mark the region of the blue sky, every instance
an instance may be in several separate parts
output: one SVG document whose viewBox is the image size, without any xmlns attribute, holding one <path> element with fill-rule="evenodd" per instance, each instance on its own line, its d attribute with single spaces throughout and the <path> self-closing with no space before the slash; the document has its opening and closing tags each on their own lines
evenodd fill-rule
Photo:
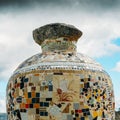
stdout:
<svg viewBox="0 0 120 120">
<path fill-rule="evenodd" d="M 16 2 L 15 0 L 9 1 L 11 0 L 7 0 L 0 3 L 0 57 L 1 55 L 0 62 L 0 112 L 6 112 L 5 106 L 5 102 L 6 86 L 9 79 L 13 72 L 19 64 L 29 57 L 42 51 L 38 45 L 34 43 L 32 36 L 32 32 L 34 29 L 46 24 L 57 22 L 71 24 L 75 26 L 83 32 L 83 35 L 78 42 L 77 47 L 77 51 L 85 54 L 91 57 L 100 63 L 110 75 L 112 79 L 114 87 L 115 95 L 116 109 L 120 107 L 120 93 L 119 91 L 120 85 L 119 83 L 120 79 L 120 24 L 119 19 L 120 21 L 120 13 L 119 15 L 120 7 L 120 1 L 118 0 L 114 2 L 111 0 L 91 0 L 83 0 L 85 1 L 79 0 L 58 0 L 60 1 L 52 0 L 34 0 L 34 2 L 31 0 L 23 0 Z"/>
</svg>

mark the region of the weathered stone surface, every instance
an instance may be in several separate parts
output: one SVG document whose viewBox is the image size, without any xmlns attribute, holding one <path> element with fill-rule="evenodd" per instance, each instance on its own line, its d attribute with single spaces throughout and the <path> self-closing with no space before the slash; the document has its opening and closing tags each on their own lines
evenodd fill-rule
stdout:
<svg viewBox="0 0 120 120">
<path fill-rule="evenodd" d="M 47 39 L 56 39 L 62 37 L 68 38 L 68 39 L 73 41 L 77 41 L 77 40 L 82 34 L 82 32 L 76 28 L 74 26 L 61 23 L 53 23 L 55 24 L 50 24 L 46 25 L 34 30 L 33 33 L 33 37 L 36 43 L 38 43 L 40 46 L 44 40 Z"/>
</svg>

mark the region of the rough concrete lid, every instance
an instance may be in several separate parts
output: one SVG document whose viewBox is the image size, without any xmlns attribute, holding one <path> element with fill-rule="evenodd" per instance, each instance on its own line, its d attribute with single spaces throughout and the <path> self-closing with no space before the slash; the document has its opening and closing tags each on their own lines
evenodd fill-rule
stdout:
<svg viewBox="0 0 120 120">
<path fill-rule="evenodd" d="M 33 32 L 33 37 L 36 43 L 38 43 L 40 46 L 44 40 L 49 39 L 56 39 L 62 37 L 67 38 L 72 41 L 77 41 L 77 39 L 81 37 L 82 33 L 80 30 L 71 25 L 66 24 L 62 23 L 55 23 L 51 24 L 48 24 L 39 28 L 35 29 Z"/>
</svg>

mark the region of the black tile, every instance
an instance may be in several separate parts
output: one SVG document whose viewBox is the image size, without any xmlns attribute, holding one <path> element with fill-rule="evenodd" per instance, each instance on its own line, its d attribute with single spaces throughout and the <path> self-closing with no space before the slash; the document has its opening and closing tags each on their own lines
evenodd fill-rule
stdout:
<svg viewBox="0 0 120 120">
<path fill-rule="evenodd" d="M 101 77 L 99 75 L 98 80 L 101 80 Z"/>
<path fill-rule="evenodd" d="M 63 73 L 54 73 L 54 75 L 63 75 Z"/>
<path fill-rule="evenodd" d="M 26 109 L 20 109 L 20 112 L 26 112 Z"/>
<path fill-rule="evenodd" d="M 76 117 L 79 117 L 79 114 L 75 114 Z"/>
<path fill-rule="evenodd" d="M 84 82 L 84 79 L 81 79 L 81 82 Z"/>
<path fill-rule="evenodd" d="M 39 114 L 39 109 L 36 109 L 36 114 Z"/>
<path fill-rule="evenodd" d="M 91 104 L 91 107 L 94 107 L 94 104 Z"/>
<path fill-rule="evenodd" d="M 87 108 L 86 111 L 89 111 L 89 108 Z"/>
<path fill-rule="evenodd" d="M 21 81 L 23 84 L 25 77 L 25 76 L 21 77 Z"/>
<path fill-rule="evenodd" d="M 82 114 L 85 116 L 88 114 L 84 113 Z"/>
<path fill-rule="evenodd" d="M 60 104 L 56 105 L 60 108 L 62 107 L 62 104 Z"/>
<path fill-rule="evenodd" d="M 33 104 L 28 105 L 31 107 L 29 108 L 33 108 Z"/>
<path fill-rule="evenodd" d="M 24 87 L 24 83 L 20 83 L 20 89 L 23 89 Z"/>
<path fill-rule="evenodd" d="M 16 98 L 17 103 L 22 103 L 22 97 L 17 97 L 19 98 Z"/>
<path fill-rule="evenodd" d="M 52 98 L 46 98 L 46 101 L 52 101 Z"/>
<path fill-rule="evenodd" d="M 88 78 L 88 81 L 91 81 L 91 78 Z"/>
<path fill-rule="evenodd" d="M 36 101 L 34 102 L 39 103 L 39 98 L 36 98 Z"/>
</svg>

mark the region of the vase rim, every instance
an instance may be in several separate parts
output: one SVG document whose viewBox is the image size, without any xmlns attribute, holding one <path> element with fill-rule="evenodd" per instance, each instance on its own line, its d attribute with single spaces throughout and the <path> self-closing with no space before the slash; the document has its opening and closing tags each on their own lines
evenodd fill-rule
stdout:
<svg viewBox="0 0 120 120">
<path fill-rule="evenodd" d="M 53 24 L 48 24 L 38 28 L 34 30 L 33 31 L 33 37 L 36 43 L 40 45 L 47 39 L 47 40 L 50 39 L 57 39 L 63 37 L 63 38 L 68 40 L 69 41 L 76 41 L 82 36 L 82 32 L 77 28 L 72 25 L 67 24 L 63 23 L 51 23 Z"/>
</svg>

